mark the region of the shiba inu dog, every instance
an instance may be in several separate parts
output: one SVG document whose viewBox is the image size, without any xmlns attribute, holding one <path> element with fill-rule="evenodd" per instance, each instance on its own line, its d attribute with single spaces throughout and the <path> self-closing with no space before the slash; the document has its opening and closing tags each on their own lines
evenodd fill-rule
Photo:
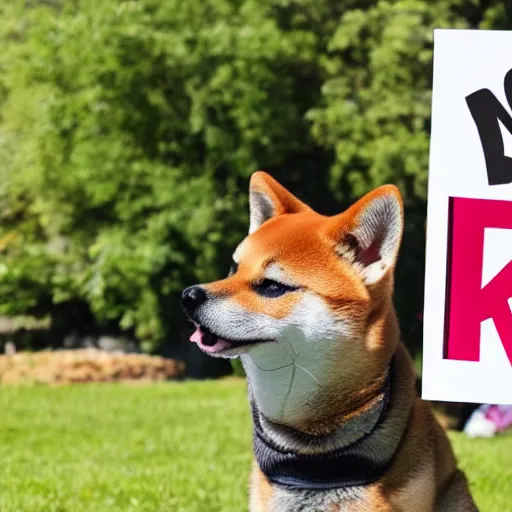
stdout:
<svg viewBox="0 0 512 512">
<path fill-rule="evenodd" d="M 428 404 L 416 397 L 413 364 L 400 340 L 399 329 L 392 302 L 393 276 L 403 230 L 403 207 L 399 189 L 390 185 L 375 189 L 338 216 L 327 217 L 315 212 L 262 171 L 252 175 L 250 186 L 250 232 L 234 252 L 232 268 L 227 279 L 184 289 L 182 305 L 197 328 L 190 340 L 213 357 L 241 358 L 248 377 L 248 395 L 253 417 L 255 458 L 250 483 L 250 512 L 345 511 L 477 511 L 464 475 L 459 471 L 447 436 L 434 418 Z"/>
</svg>

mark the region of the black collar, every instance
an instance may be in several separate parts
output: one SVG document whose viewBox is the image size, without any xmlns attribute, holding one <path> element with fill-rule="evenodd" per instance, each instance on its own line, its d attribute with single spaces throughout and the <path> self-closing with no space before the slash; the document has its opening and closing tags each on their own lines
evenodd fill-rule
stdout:
<svg viewBox="0 0 512 512">
<path fill-rule="evenodd" d="M 295 489 L 333 489 L 368 485 L 382 476 L 389 466 L 399 446 L 403 433 L 386 435 L 394 429 L 385 425 L 390 407 L 390 398 L 395 364 L 392 360 L 384 391 L 384 404 L 380 416 L 373 429 L 356 442 L 345 447 L 321 453 L 301 453 L 281 449 L 267 436 L 261 424 L 260 415 L 253 403 L 253 416 L 254 428 L 253 443 L 255 456 L 261 470 L 271 482 Z"/>
</svg>

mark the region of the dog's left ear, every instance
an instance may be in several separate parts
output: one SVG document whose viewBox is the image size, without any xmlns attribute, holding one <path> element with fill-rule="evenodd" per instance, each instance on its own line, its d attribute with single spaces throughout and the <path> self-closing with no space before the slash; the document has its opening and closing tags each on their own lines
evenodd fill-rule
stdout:
<svg viewBox="0 0 512 512">
<path fill-rule="evenodd" d="M 399 189 L 392 185 L 384 185 L 369 193 L 353 205 L 345 212 L 332 218 L 331 235 L 336 237 L 338 254 L 353 265 L 360 274 L 366 285 L 372 285 L 377 283 L 395 266 L 397 259 L 403 232 L 403 202 Z"/>
<path fill-rule="evenodd" d="M 308 210 L 310 208 L 292 194 L 268 174 L 262 171 L 258 171 L 251 176 L 249 193 L 250 209 L 250 223 L 249 234 L 254 232 L 265 222 L 271 218 L 287 213 L 297 213 Z"/>
</svg>

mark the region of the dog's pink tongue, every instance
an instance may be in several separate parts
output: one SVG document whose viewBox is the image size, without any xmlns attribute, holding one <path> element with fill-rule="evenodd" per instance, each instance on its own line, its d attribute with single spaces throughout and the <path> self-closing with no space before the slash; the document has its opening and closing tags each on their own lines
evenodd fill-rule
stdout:
<svg viewBox="0 0 512 512">
<path fill-rule="evenodd" d="M 190 341 L 199 345 L 202 350 L 208 353 L 215 353 L 226 349 L 230 347 L 232 343 L 230 343 L 225 340 L 218 338 L 215 344 L 211 346 L 208 345 L 204 345 L 203 340 L 204 335 L 200 328 L 196 326 L 196 330 L 194 332 L 190 337 Z"/>
<path fill-rule="evenodd" d="M 199 344 L 202 344 L 203 336 L 203 334 L 199 327 L 196 327 L 196 329 L 192 335 L 191 334 L 190 340 L 191 342 Z"/>
</svg>

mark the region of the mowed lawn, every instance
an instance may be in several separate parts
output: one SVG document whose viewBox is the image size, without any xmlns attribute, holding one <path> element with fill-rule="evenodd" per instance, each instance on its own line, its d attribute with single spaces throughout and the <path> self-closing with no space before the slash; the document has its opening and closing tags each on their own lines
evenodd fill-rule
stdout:
<svg viewBox="0 0 512 512">
<path fill-rule="evenodd" d="M 247 480 L 251 458 L 251 434 L 245 384 L 242 380 L 228 379 L 219 381 L 149 384 L 92 384 L 58 388 L 36 387 L 0 388 L 0 512 L 158 511 L 175 512 L 233 512 L 247 510 L 246 500 Z M 462 466 L 467 472 L 481 511 L 512 511 L 512 435 L 488 440 L 469 440 L 457 433 L 452 438 Z"/>
</svg>

